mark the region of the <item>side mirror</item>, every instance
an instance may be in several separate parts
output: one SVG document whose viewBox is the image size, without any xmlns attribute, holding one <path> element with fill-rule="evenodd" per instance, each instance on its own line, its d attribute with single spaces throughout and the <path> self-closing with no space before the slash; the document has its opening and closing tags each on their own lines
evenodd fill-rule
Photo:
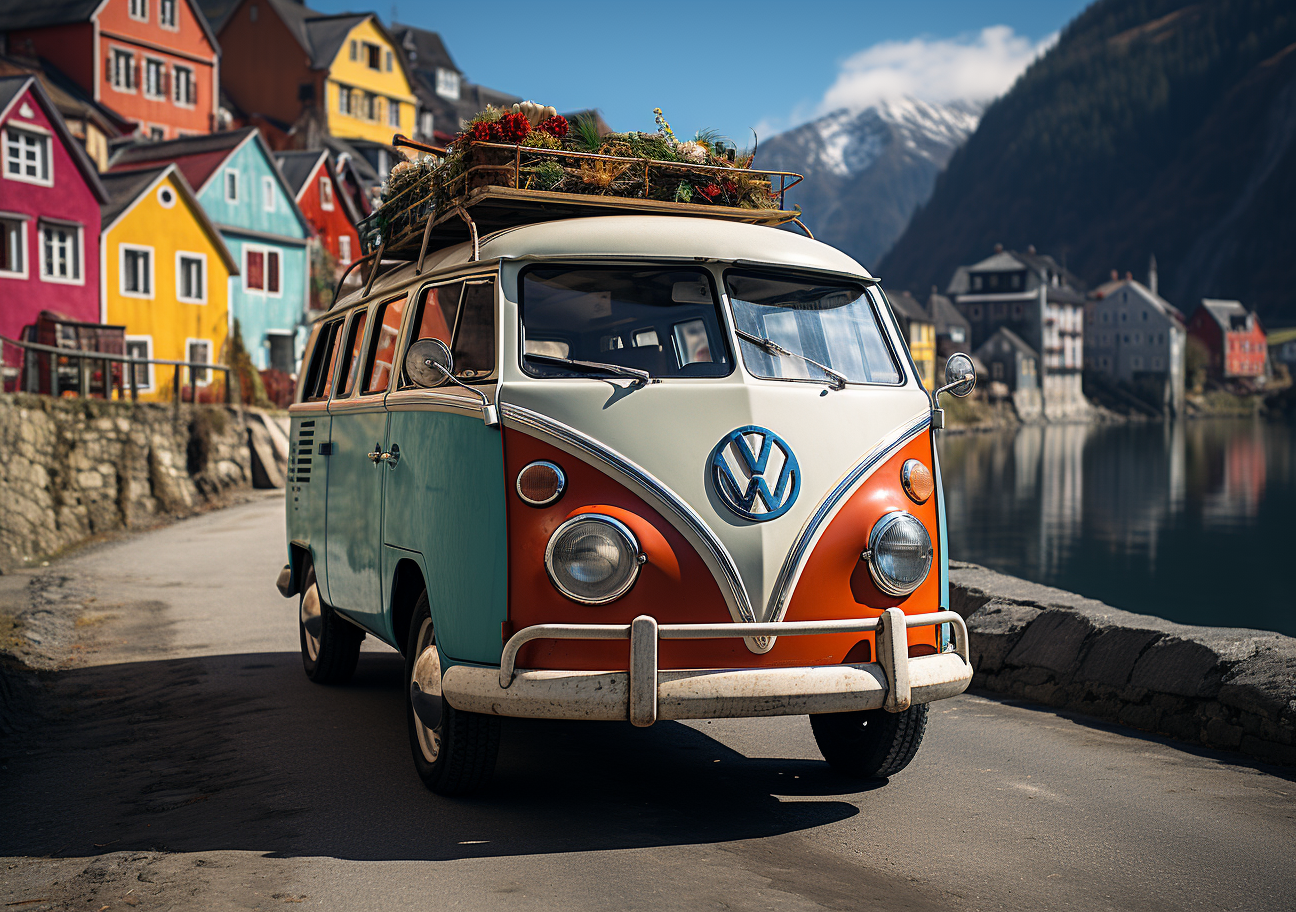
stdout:
<svg viewBox="0 0 1296 912">
<path fill-rule="evenodd" d="M 433 338 L 425 338 L 414 342 L 407 351 L 404 364 L 406 375 L 411 382 L 422 388 L 433 388 L 439 386 L 452 379 L 453 365 L 453 357 L 449 348 L 443 341 Z"/>
<path fill-rule="evenodd" d="M 957 397 L 965 397 L 971 393 L 975 387 L 976 379 L 975 369 L 972 360 L 966 353 L 956 353 L 948 357 L 945 374 L 945 384 L 936 391 L 937 396 L 943 392 L 948 392 Z"/>
</svg>

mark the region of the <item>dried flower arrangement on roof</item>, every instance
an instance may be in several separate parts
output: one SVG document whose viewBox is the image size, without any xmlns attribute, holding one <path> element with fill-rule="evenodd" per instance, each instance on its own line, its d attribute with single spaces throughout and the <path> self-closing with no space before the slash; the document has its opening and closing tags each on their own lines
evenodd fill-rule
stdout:
<svg viewBox="0 0 1296 912">
<path fill-rule="evenodd" d="M 505 109 L 489 107 L 472 118 L 439 160 L 430 157 L 397 165 L 390 175 L 376 219 L 387 236 L 412 231 L 430 215 L 448 212 L 480 188 L 498 187 L 576 195 L 615 197 L 779 212 L 785 179 L 773 186 L 770 174 L 751 169 L 756 149 L 741 151 L 713 131 L 700 131 L 689 139 L 679 139 L 660 108 L 653 109 L 656 132 L 601 133 L 594 117 L 582 116 L 570 122 L 552 108 L 527 101 Z"/>
</svg>

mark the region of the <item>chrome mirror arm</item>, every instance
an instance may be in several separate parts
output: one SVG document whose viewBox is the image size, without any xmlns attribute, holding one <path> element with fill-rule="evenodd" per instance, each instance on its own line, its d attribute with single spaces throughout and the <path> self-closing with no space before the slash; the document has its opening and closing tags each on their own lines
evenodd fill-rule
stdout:
<svg viewBox="0 0 1296 912">
<path fill-rule="evenodd" d="M 481 400 L 484 423 L 489 427 L 499 426 L 499 415 L 497 406 L 491 402 L 484 392 L 461 381 L 450 372 L 446 367 L 435 361 L 430 361 L 429 364 L 441 372 L 448 381 L 478 396 Z"/>
</svg>

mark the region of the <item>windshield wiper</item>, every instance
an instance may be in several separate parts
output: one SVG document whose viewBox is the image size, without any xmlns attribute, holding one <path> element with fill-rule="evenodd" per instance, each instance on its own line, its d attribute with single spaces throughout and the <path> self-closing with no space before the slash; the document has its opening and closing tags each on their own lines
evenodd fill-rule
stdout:
<svg viewBox="0 0 1296 912">
<path fill-rule="evenodd" d="M 767 353 L 774 355 L 786 355 L 800 359 L 824 372 L 829 377 L 829 387 L 835 390 L 844 389 L 848 382 L 848 378 L 844 375 L 825 365 L 807 356 L 787 349 L 769 339 L 735 328 L 735 333 L 741 338 L 755 345 Z"/>
<path fill-rule="evenodd" d="M 530 353 L 525 353 L 524 358 L 530 360 L 536 360 L 564 365 L 596 370 L 632 378 L 646 384 L 656 381 L 648 371 L 613 364 Z"/>
</svg>

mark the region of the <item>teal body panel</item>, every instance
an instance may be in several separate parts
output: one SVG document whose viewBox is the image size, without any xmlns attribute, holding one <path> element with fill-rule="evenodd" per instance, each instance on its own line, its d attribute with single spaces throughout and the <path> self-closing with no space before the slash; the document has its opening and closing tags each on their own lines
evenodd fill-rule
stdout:
<svg viewBox="0 0 1296 912">
<path fill-rule="evenodd" d="M 389 473 L 385 463 L 372 461 L 367 454 L 374 451 L 382 452 L 389 417 L 379 397 L 370 409 L 360 412 L 349 411 L 331 415 L 331 424 L 325 538 L 328 601 L 330 605 L 343 610 L 367 627 L 380 627 L 383 604 L 381 541 L 384 476 Z"/>
<path fill-rule="evenodd" d="M 322 592 L 327 597 L 327 589 L 323 588 L 326 572 L 324 537 L 328 466 L 328 459 L 319 453 L 319 445 L 328 441 L 330 434 L 330 418 L 326 412 L 321 410 L 292 416 L 290 430 L 290 450 L 286 493 L 286 530 L 288 542 L 301 542 L 310 549 Z"/>
<path fill-rule="evenodd" d="M 440 651 L 450 660 L 498 664 L 502 650 L 501 626 L 507 618 L 507 553 L 503 448 L 501 430 L 486 426 L 479 416 L 392 407 L 389 417 L 387 447 L 399 446 L 400 461 L 388 474 L 384 496 L 383 529 L 389 566 L 383 570 L 389 581 L 396 560 L 412 551 L 420 555 Z"/>
</svg>

